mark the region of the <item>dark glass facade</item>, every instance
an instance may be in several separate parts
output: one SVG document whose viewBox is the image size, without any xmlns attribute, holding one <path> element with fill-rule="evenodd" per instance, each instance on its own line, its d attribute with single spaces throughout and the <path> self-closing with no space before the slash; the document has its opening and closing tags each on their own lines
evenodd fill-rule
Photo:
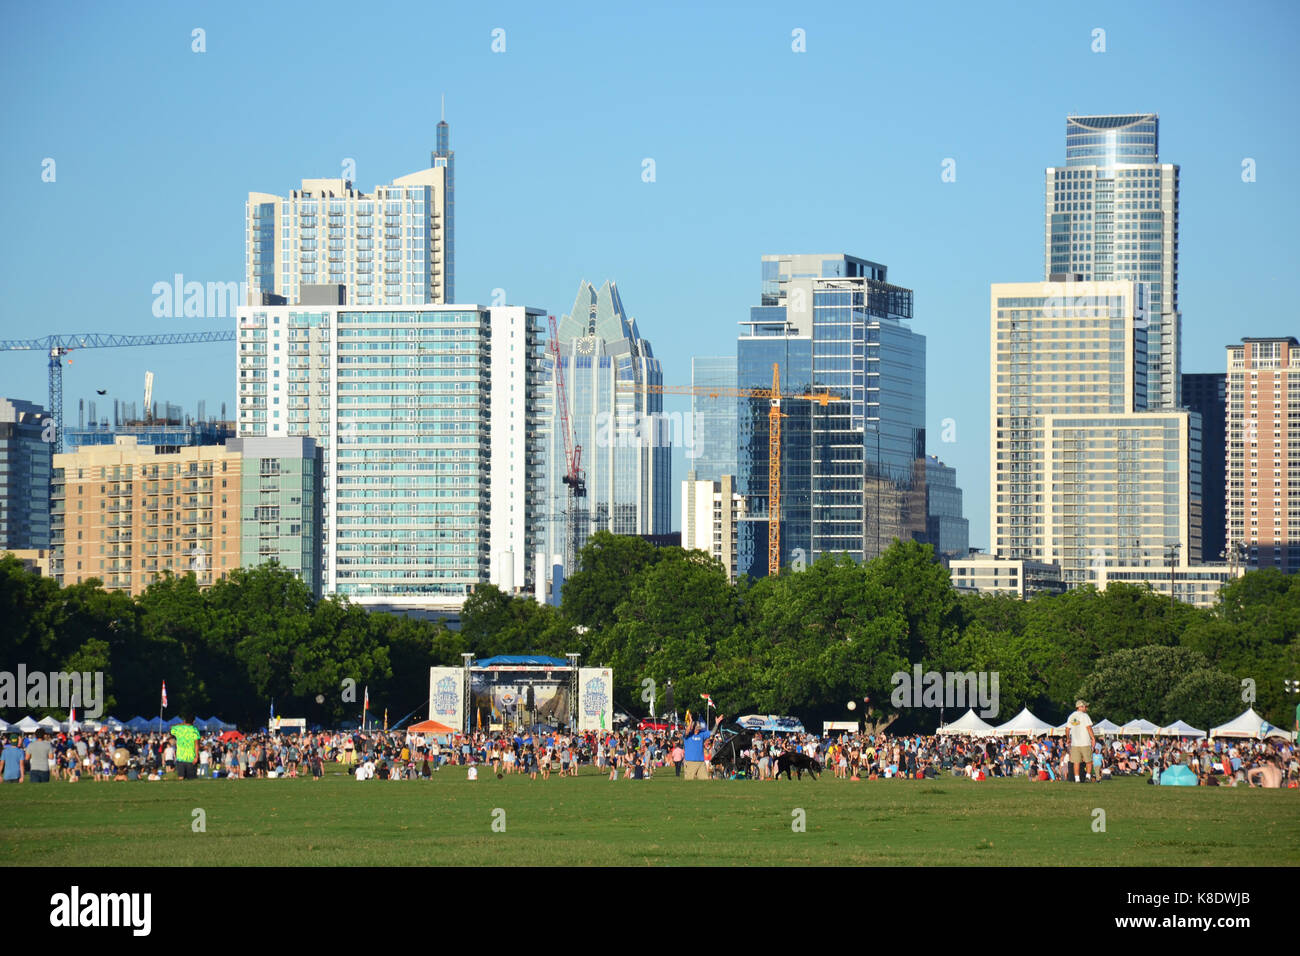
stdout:
<svg viewBox="0 0 1300 956">
<path fill-rule="evenodd" d="M 1200 470 L 1202 485 L 1202 560 L 1211 562 L 1219 560 L 1224 556 L 1227 545 L 1226 530 L 1226 484 L 1225 479 L 1227 455 L 1226 432 L 1226 373 L 1191 373 L 1182 375 L 1182 394 L 1185 406 L 1201 415 L 1201 447 Z"/>
</svg>

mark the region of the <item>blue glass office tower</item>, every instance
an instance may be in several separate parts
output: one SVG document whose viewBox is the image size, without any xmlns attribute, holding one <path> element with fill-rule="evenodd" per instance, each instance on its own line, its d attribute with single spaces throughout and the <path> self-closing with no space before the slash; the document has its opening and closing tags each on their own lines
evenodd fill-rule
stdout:
<svg viewBox="0 0 1300 956">
<path fill-rule="evenodd" d="M 780 367 L 782 394 L 829 393 L 837 399 L 827 404 L 795 398 L 783 401 L 781 562 L 785 565 L 802 558 L 810 562 L 823 553 L 846 553 L 860 561 L 876 557 L 896 538 L 925 540 L 926 532 L 925 473 L 925 340 L 906 324 L 912 317 L 912 291 L 888 283 L 885 265 L 844 255 L 781 255 L 762 258 L 762 302 L 752 310 L 738 341 L 737 371 L 739 387 L 771 387 L 773 363 Z M 738 426 L 738 488 L 747 498 L 747 514 L 738 539 L 739 571 L 757 576 L 767 573 L 768 463 L 768 402 L 748 399 L 741 404 Z"/>
<path fill-rule="evenodd" d="M 721 395 L 716 397 L 695 393 L 692 397 L 691 442 L 686 450 L 689 466 L 699 480 L 717 481 L 737 474 L 737 398 Z M 692 361 L 692 387 L 697 388 L 715 388 L 733 390 L 737 388 L 737 356 L 694 357 Z"/>
</svg>

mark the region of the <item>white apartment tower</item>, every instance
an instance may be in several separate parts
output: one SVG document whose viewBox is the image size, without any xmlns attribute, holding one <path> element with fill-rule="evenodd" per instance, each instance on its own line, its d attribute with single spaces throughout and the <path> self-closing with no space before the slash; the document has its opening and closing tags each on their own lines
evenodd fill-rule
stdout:
<svg viewBox="0 0 1300 956">
<path fill-rule="evenodd" d="M 244 307 L 239 312 L 239 437 L 312 437 L 324 447 L 323 573 L 325 593 L 338 593 L 366 605 L 459 608 L 471 585 L 487 581 L 508 590 L 530 586 L 533 554 L 540 546 L 543 467 L 539 405 L 544 389 L 544 312 L 537 309 L 472 305 L 419 305 L 403 307 L 292 306 Z"/>
<path fill-rule="evenodd" d="M 738 569 L 738 535 L 739 523 L 746 513 L 745 497 L 737 492 L 734 476 L 726 475 L 717 480 L 699 479 L 693 470 L 682 484 L 682 548 L 704 551 L 721 563 L 730 581 L 735 582 Z"/>
<path fill-rule="evenodd" d="M 299 304 L 304 285 L 344 285 L 349 305 L 384 306 L 454 303 L 454 152 L 449 149 L 449 128 L 444 118 L 438 125 L 430 167 L 398 178 L 367 195 L 354 187 L 350 177 L 306 179 L 286 196 L 250 191 L 246 208 L 246 282 L 252 304 L 263 303 L 263 293 L 282 296 L 287 304 Z"/>
</svg>

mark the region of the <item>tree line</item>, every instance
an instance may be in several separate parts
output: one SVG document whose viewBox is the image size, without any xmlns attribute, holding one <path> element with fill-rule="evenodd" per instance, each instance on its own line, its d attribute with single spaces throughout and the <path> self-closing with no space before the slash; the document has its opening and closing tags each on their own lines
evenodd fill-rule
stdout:
<svg viewBox="0 0 1300 956">
<path fill-rule="evenodd" d="M 1095 715 L 1120 723 L 1140 716 L 1163 725 L 1179 718 L 1206 730 L 1251 706 L 1277 725 L 1291 729 L 1296 701 L 1283 682 L 1300 676 L 1300 577 L 1260 569 L 1224 586 L 1214 609 L 1175 604 L 1145 588 L 1115 583 L 1102 593 L 1090 587 L 1029 599 L 957 594 L 929 545 L 897 541 L 880 557 L 865 564 L 825 556 L 803 571 L 731 584 L 720 564 L 705 554 L 599 531 L 585 546 L 558 609 L 481 584 L 465 602 L 458 627 L 365 609 L 337 595 L 317 600 L 296 576 L 274 564 L 235 571 L 204 591 L 191 576 L 162 578 L 137 597 L 103 590 L 95 580 L 62 587 L 10 558 L 0 560 L 0 647 L 7 670 L 22 661 L 30 671 L 103 671 L 107 713 L 123 719 L 157 714 L 162 680 L 168 682 L 169 714 L 215 715 L 247 725 L 265 724 L 273 700 L 276 713 L 328 724 L 359 719 L 364 688 L 369 688 L 372 718 L 426 717 L 429 665 L 459 665 L 462 654 L 580 653 L 584 664 L 613 667 L 616 702 L 632 714 L 663 713 L 668 682 L 673 681 L 677 709 L 698 709 L 705 692 L 730 716 L 753 712 L 798 716 L 811 728 L 828 719 L 867 718 L 902 729 L 932 731 L 940 716 L 935 710 L 893 706 L 894 675 L 922 671 L 998 673 L 998 723 L 1027 706 L 1039 716 L 1058 723 L 1082 695 Z M 0 716 L 13 721 L 22 714 L 9 707 Z"/>
</svg>

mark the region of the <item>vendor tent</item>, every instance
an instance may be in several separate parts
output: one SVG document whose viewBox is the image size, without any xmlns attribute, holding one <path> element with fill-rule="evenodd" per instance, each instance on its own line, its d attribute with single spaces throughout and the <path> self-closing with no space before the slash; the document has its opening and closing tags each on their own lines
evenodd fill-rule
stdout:
<svg viewBox="0 0 1300 956">
<path fill-rule="evenodd" d="M 50 716 L 46 716 L 38 722 L 39 726 L 49 731 L 56 732 L 60 731 L 61 727 L 60 721 Z"/>
<path fill-rule="evenodd" d="M 132 731 L 137 732 L 147 730 L 149 726 L 149 721 L 138 715 L 126 722 L 126 727 Z"/>
<path fill-rule="evenodd" d="M 1269 737 L 1279 737 L 1290 739 L 1291 734 L 1271 724 L 1265 720 L 1251 708 L 1226 723 L 1210 730 L 1211 739 L 1219 737 L 1261 739 Z"/>
<path fill-rule="evenodd" d="M 431 720 L 427 720 L 413 725 L 408 728 L 408 734 L 436 735 L 457 733 L 455 729 L 439 722 Z"/>
<path fill-rule="evenodd" d="M 1122 728 L 1108 719 L 1104 719 L 1093 724 L 1093 728 L 1094 734 L 1109 735 L 1118 735 Z"/>
<path fill-rule="evenodd" d="M 10 730 L 12 726 L 0 718 L 0 733 L 6 733 Z"/>
<path fill-rule="evenodd" d="M 1150 736 L 1155 735 L 1160 728 L 1155 724 L 1147 720 L 1139 718 L 1128 722 L 1121 727 L 1119 731 L 1119 735 L 1130 736 Z"/>
<path fill-rule="evenodd" d="M 1025 707 L 1020 713 L 1010 720 L 996 727 L 994 732 L 998 735 L 1007 736 L 1037 736 L 1050 733 L 1054 729 L 1052 725 L 1036 717 Z"/>
<path fill-rule="evenodd" d="M 18 730 L 24 733 L 32 733 L 41 728 L 40 724 L 29 715 L 19 720 L 14 726 Z"/>
<path fill-rule="evenodd" d="M 102 724 L 103 728 L 107 729 L 113 732 L 121 731 L 125 726 L 123 723 L 114 717 L 110 716 Z"/>
<path fill-rule="evenodd" d="M 1160 728 L 1157 732 L 1158 736 L 1186 737 L 1205 738 L 1205 731 L 1197 729 L 1183 721 L 1179 720 L 1169 726 Z"/>
<path fill-rule="evenodd" d="M 969 709 L 959 719 L 939 728 L 936 733 L 945 736 L 970 736 L 979 737 L 992 736 L 995 732 L 995 728 L 975 714 L 974 709 Z"/>
</svg>

